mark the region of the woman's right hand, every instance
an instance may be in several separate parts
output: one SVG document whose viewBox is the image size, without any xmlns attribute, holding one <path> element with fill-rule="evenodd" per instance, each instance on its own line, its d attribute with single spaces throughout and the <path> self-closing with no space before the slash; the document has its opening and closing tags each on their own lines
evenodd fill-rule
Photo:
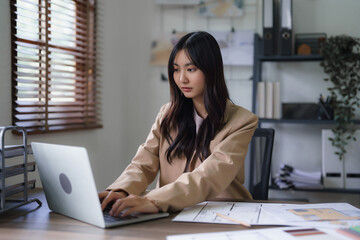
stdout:
<svg viewBox="0 0 360 240">
<path fill-rule="evenodd" d="M 98 193 L 99 198 L 101 202 L 101 206 L 102 210 L 103 211 L 108 204 L 116 202 L 116 200 L 121 199 L 127 197 L 127 194 L 123 191 L 116 192 L 112 191 L 105 191 Z"/>
</svg>

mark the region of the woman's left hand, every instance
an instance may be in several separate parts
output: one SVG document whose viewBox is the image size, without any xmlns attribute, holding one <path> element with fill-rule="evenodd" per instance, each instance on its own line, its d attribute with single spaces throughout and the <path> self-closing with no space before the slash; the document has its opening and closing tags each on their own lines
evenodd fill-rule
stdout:
<svg viewBox="0 0 360 240">
<path fill-rule="evenodd" d="M 124 217 L 134 212 L 151 213 L 155 213 L 159 212 L 159 208 L 152 202 L 148 199 L 147 198 L 129 194 L 129 196 L 124 198 L 118 199 L 115 202 L 112 206 L 112 208 L 109 213 L 110 215 L 115 216 L 119 216 L 122 211 L 124 211 L 124 213 L 120 216 Z"/>
</svg>

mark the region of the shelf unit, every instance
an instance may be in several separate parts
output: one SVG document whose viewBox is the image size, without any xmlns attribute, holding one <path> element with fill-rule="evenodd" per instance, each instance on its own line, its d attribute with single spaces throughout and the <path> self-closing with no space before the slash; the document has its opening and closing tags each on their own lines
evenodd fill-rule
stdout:
<svg viewBox="0 0 360 240">
<path fill-rule="evenodd" d="M 1 181 L 0 190 L 0 214 L 11 209 L 22 206 L 29 203 L 37 202 L 40 207 L 42 205 L 41 201 L 37 199 L 28 199 L 28 190 L 35 188 L 35 180 L 28 180 L 28 173 L 35 171 L 35 162 L 28 162 L 28 154 L 32 153 L 30 146 L 27 145 L 27 137 L 26 130 L 21 127 L 9 126 L 7 127 L 0 127 L 0 177 Z M 17 131 L 22 133 L 22 144 L 16 145 L 5 145 L 5 133 L 10 130 L 13 131 Z M 17 157 L 22 157 L 21 163 L 16 164 L 7 164 L 7 160 L 11 158 L 15 158 Z M 6 183 L 8 179 L 19 175 L 22 180 L 15 181 L 15 183 L 7 184 Z M 21 199 L 10 199 L 11 195 L 19 194 L 23 193 Z"/>
<path fill-rule="evenodd" d="M 289 62 L 310 61 L 320 61 L 324 59 L 318 55 L 308 55 L 300 56 L 302 55 L 284 56 L 263 56 L 262 53 L 263 52 L 262 47 L 262 41 L 259 35 L 255 33 L 254 40 L 254 53 L 253 76 L 253 83 L 252 106 L 252 111 L 256 114 L 257 92 L 257 83 L 261 81 L 262 77 L 261 78 L 262 72 L 262 62 Z M 290 124 L 292 121 L 302 123 L 311 123 L 330 124 L 334 124 L 335 121 L 322 120 L 294 119 L 259 119 L 259 123 L 267 121 L 274 121 L 278 122 L 285 121 Z"/>
<path fill-rule="evenodd" d="M 257 34 L 255 34 L 254 39 L 254 53 L 253 76 L 253 81 L 252 104 L 252 110 L 255 114 L 257 111 L 257 86 L 258 82 L 262 81 L 262 62 L 290 62 L 311 61 L 315 62 L 317 61 L 321 61 L 324 59 L 319 55 L 312 55 L 302 56 L 298 55 L 286 56 L 263 56 L 262 42 L 261 37 Z M 283 124 L 300 124 L 323 125 L 334 125 L 337 123 L 333 120 L 328 120 L 306 119 L 275 119 L 259 118 L 259 122 L 258 127 L 261 127 L 262 123 Z M 353 194 L 360 194 L 360 189 L 325 189 L 292 189 L 300 191 L 321 192 L 346 193 Z M 250 151 L 250 168 L 252 168 L 254 163 L 255 155 L 255 146 L 251 146 Z M 280 189 L 272 185 L 270 188 L 271 189 L 281 190 Z M 360 120 L 355 120 L 353 124 L 360 124 Z M 250 184 L 251 186 L 254 176 L 250 176 Z"/>
</svg>

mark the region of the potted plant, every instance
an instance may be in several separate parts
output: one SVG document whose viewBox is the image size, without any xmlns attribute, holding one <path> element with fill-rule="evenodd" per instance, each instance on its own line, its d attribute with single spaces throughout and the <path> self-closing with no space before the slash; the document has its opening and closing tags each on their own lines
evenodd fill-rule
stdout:
<svg viewBox="0 0 360 240">
<path fill-rule="evenodd" d="M 320 64 L 323 68 L 325 73 L 329 75 L 329 77 L 323 80 L 332 82 L 332 86 L 328 88 L 332 102 L 332 107 L 334 111 L 334 120 L 336 121 L 336 125 L 332 130 L 334 134 L 334 137 L 329 139 L 337 150 L 335 154 L 339 156 L 339 160 L 343 160 L 346 153 L 346 147 L 348 141 L 357 140 L 354 136 L 354 128 L 352 127 L 356 109 L 360 107 L 360 39 L 344 35 L 329 37 L 323 44 L 321 53 L 324 59 Z"/>
</svg>

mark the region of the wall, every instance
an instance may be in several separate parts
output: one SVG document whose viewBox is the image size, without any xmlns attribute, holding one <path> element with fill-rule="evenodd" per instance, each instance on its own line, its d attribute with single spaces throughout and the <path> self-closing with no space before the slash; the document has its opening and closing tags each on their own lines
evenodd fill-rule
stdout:
<svg viewBox="0 0 360 240">
<path fill-rule="evenodd" d="M 99 42 L 98 46 L 101 71 L 102 99 L 103 129 L 87 131 L 78 131 L 45 135 L 29 136 L 29 140 L 83 146 L 88 149 L 97 187 L 102 190 L 117 177 L 130 161 L 140 143 L 144 141 L 161 105 L 169 100 L 168 83 L 160 81 L 160 73 L 166 73 L 166 69 L 150 66 L 149 61 L 151 39 L 160 31 L 170 31 L 175 28 L 179 30 L 230 30 L 229 26 L 234 25 L 236 29 L 250 29 L 261 32 L 261 0 L 245 0 L 245 15 L 237 20 L 221 19 L 205 20 L 197 17 L 193 9 L 168 7 L 161 10 L 154 0 L 99 0 Z M 356 10 L 360 9 L 360 2 L 356 0 L 294 0 L 294 27 L 297 32 L 325 32 L 329 35 L 346 34 L 360 37 L 358 24 L 360 17 Z M 307 133 L 311 134 L 317 127 L 278 125 L 286 134 L 276 136 L 280 139 L 276 143 L 277 154 L 274 158 L 284 159 L 289 163 L 293 163 L 305 170 L 312 168 L 320 170 L 317 137 L 308 137 Z M 290 78 L 290 83 L 297 80 L 299 88 L 311 86 L 308 90 L 300 91 L 296 95 L 284 93 L 284 99 L 303 97 L 308 100 L 318 97 L 318 92 L 310 89 L 325 89 L 322 80 L 324 76 L 320 67 L 313 64 L 301 63 L 291 63 L 283 65 L 269 65 L 264 67 L 263 76 L 270 80 Z M 11 125 L 10 42 L 9 1 L 0 1 L 0 65 L 1 81 L 0 92 L 0 125 Z M 237 104 L 251 109 L 251 81 L 247 80 L 252 75 L 251 68 L 233 68 L 227 67 L 226 72 L 230 94 Z M 345 199 L 359 203 L 359 196 L 336 194 L 307 194 L 317 201 L 340 201 Z M 283 193 L 271 192 L 273 198 L 297 198 L 303 194 L 289 192 Z M 288 148 L 282 148 L 283 142 L 297 141 Z M 14 136 L 9 136 L 10 143 L 19 139 Z M 308 149 L 298 154 L 295 149 Z"/>
<path fill-rule="evenodd" d="M 142 88 L 136 90 L 137 86 L 141 85 L 138 81 L 128 78 L 133 73 L 126 71 L 131 66 L 125 56 L 130 55 L 127 51 L 128 45 L 123 43 L 128 43 L 133 36 L 128 33 L 131 27 L 127 23 L 128 13 L 128 4 L 124 1 L 100 1 L 99 8 L 99 42 L 98 46 L 101 71 L 100 81 L 102 88 L 102 114 L 104 128 L 86 131 L 76 131 L 52 134 L 36 135 L 29 135 L 28 142 L 34 141 L 83 146 L 88 149 L 94 174 L 98 189 L 103 189 L 113 181 L 126 166 L 134 153 L 134 146 L 128 151 L 129 147 L 138 144 L 139 140 L 133 145 L 130 124 L 146 125 L 146 123 L 138 124 L 143 117 L 138 115 L 141 110 L 139 102 L 143 95 Z M 1 44 L 0 53 L 0 83 L 0 126 L 11 125 L 11 84 L 10 73 L 11 69 L 10 60 L 10 10 L 8 1 L 0 1 L 0 40 Z M 21 140 L 18 136 L 9 135 L 6 139 L 7 144 L 15 143 Z M 147 69 L 140 71 L 140 76 L 136 76 L 142 81 L 146 81 Z M 38 187 L 41 184 L 36 173 L 30 176 L 37 179 Z M 143 41 L 143 49 L 147 47 L 149 43 Z M 138 39 L 147 39 L 142 36 L 134 36 Z M 145 132 L 138 137 L 144 138 Z M 146 31 L 140 31 L 147 37 Z M 132 62 L 133 66 L 139 64 Z M 132 125 L 134 130 L 137 125 Z M 143 55 L 139 51 L 137 55 Z"/>
</svg>

